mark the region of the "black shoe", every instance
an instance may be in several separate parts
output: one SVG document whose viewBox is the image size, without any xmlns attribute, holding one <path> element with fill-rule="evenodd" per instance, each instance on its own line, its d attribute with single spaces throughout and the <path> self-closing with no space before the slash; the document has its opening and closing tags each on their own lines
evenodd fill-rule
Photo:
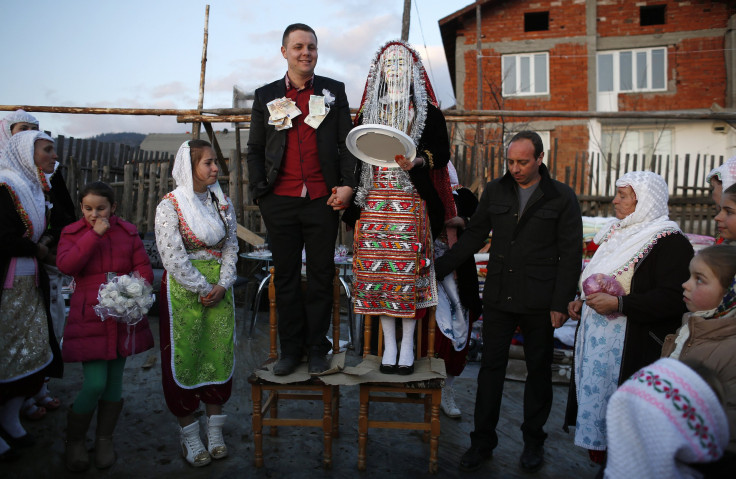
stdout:
<svg viewBox="0 0 736 479">
<path fill-rule="evenodd" d="M 491 459 L 493 451 L 490 448 L 476 445 L 472 445 L 463 455 L 460 462 L 459 467 L 460 470 L 466 472 L 472 472 L 476 471 L 481 467 L 483 462 Z"/>
<path fill-rule="evenodd" d="M 414 371 L 414 364 L 410 365 L 411 366 L 399 365 L 397 368 L 397 374 L 402 375 L 411 375 Z"/>
<path fill-rule="evenodd" d="M 278 376 L 283 376 L 288 375 L 292 373 L 300 363 L 300 358 L 296 356 L 287 356 L 282 357 L 273 368 L 273 373 Z"/>
<path fill-rule="evenodd" d="M 383 364 L 382 362 L 379 369 L 381 373 L 386 374 L 395 374 L 397 371 L 397 366 L 396 364 L 392 365 L 388 364 Z"/>
<path fill-rule="evenodd" d="M 311 353 L 309 357 L 308 364 L 308 371 L 310 375 L 315 376 L 320 374 L 329 369 L 329 364 L 327 360 L 325 355 L 315 353 Z"/>
<path fill-rule="evenodd" d="M 520 465 L 526 472 L 536 472 L 544 465 L 544 449 L 543 445 L 525 444 L 523 452 L 520 459 Z"/>
</svg>

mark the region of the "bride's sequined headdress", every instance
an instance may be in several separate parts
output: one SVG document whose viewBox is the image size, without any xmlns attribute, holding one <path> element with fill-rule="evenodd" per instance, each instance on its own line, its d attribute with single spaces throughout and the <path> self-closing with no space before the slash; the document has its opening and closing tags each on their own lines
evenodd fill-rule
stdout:
<svg viewBox="0 0 736 479">
<path fill-rule="evenodd" d="M 434 106 L 438 106 L 435 94 L 419 55 L 408 43 L 398 40 L 392 40 L 380 47 L 372 59 L 357 119 L 362 116 L 362 124 L 377 124 L 390 126 L 402 131 L 411 137 L 417 146 L 424 129 L 427 116 L 427 102 L 431 102 Z M 361 186 L 356 194 L 356 202 L 362 205 L 370 185 L 370 168 L 363 168 L 361 179 Z M 411 184 L 406 173 L 402 170 L 395 173 L 406 180 L 401 182 L 411 189 Z"/>
</svg>

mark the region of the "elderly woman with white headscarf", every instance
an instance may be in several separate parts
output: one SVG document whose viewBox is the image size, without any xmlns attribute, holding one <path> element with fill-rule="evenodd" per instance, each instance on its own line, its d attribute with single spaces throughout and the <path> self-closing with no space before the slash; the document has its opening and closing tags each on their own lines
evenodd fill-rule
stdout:
<svg viewBox="0 0 736 479">
<path fill-rule="evenodd" d="M 41 242 L 51 249 L 48 259 L 43 265 L 49 277 L 49 286 L 51 301 L 51 315 L 54 332 L 58 337 L 62 336 L 66 314 L 64 300 L 61 290 L 63 277 L 55 265 L 55 245 L 50 239 L 58 240 L 62 228 L 76 220 L 76 210 L 67 189 L 64 179 L 59 170 L 60 163 L 56 160 L 52 173 L 45 173 L 47 183 L 51 189 L 49 201 L 54 205 L 54 221 L 50 226 L 48 235 L 44 235 Z M 21 108 L 5 116 L 0 122 L 0 155 L 9 142 L 12 136 L 23 131 L 39 131 L 39 121 L 32 115 Z M 52 397 L 49 392 L 45 381 L 39 391 L 25 402 L 22 411 L 23 416 L 31 420 L 39 419 L 45 416 L 47 410 L 58 409 L 61 405 L 59 399 Z"/>
<path fill-rule="evenodd" d="M 565 424 L 575 426 L 575 444 L 589 450 L 591 459 L 598 463 L 604 460 L 607 445 L 605 412 L 608 400 L 619 385 L 640 368 L 658 359 L 664 337 L 678 328 L 685 310 L 681 285 L 689 276 L 689 262 L 693 255 L 693 248 L 676 223 L 668 219 L 668 186 L 662 177 L 652 172 L 638 171 L 625 174 L 616 181 L 617 193 L 613 201 L 616 218 L 599 232 L 594 239 L 599 248 L 581 275 L 581 299 L 571 302 L 567 310 L 572 318 L 580 321 L 576 336 L 574 368 L 574 377 L 571 383 Z M 586 295 L 582 286 L 588 278 L 599 273 L 620 289 L 616 294 L 601 291 Z"/>
<path fill-rule="evenodd" d="M 0 122 L 0 153 L 3 151 L 13 135 L 22 131 L 35 130 L 39 130 L 39 121 L 32 115 L 21 109 L 19 109 L 5 116 Z"/>
<path fill-rule="evenodd" d="M 217 181 L 218 168 L 215 154 L 210 144 L 202 140 L 192 140 L 182 144 L 177 154 L 172 172 L 177 188 L 164 197 L 157 207 L 155 222 L 156 241 L 162 262 L 166 270 L 161 287 L 160 337 L 162 361 L 162 378 L 165 397 L 169 409 L 178 418 L 183 457 L 194 467 L 203 466 L 228 454 L 222 435 L 222 428 L 226 418 L 221 409 L 231 395 L 234 360 L 235 325 L 232 286 L 236 279 L 237 243 L 235 213 L 232 203 L 225 197 Z M 199 434 L 199 424 L 194 415 L 201 402 L 205 403 L 208 447 L 204 447 Z"/>
<path fill-rule="evenodd" d="M 31 446 L 34 441 L 25 431 L 20 423 L 19 412 L 25 397 L 35 394 L 41 386 L 45 376 L 61 377 L 63 367 L 58 346 L 51 323 L 49 309 L 48 275 L 38 264 L 49 256 L 49 248 L 42 242 L 52 215 L 47 195 L 50 189 L 45 174 L 52 172 L 57 158 L 53 141 L 48 135 L 34 130 L 14 135 L 0 156 L 0 268 L 3 286 L 0 290 L 0 403 L 0 456 L 14 455 L 14 448 Z"/>
</svg>

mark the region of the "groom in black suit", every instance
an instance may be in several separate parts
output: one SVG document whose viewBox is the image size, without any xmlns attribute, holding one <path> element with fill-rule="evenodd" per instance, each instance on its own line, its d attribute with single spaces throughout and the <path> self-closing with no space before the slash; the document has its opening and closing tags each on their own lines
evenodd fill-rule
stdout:
<svg viewBox="0 0 736 479">
<path fill-rule="evenodd" d="M 348 152 L 345 141 L 352 124 L 344 84 L 329 78 L 314 75 L 318 54 L 316 33 L 306 24 L 292 24 L 285 29 L 280 52 L 287 61 L 288 69 L 285 77 L 256 90 L 252 111 L 247 159 L 251 194 L 259 207 L 267 230 L 275 268 L 275 282 L 281 357 L 274 369 L 276 375 L 289 375 L 297 366 L 305 349 L 309 353 L 309 374 L 318 374 L 329 368 L 325 356 L 331 346 L 326 337 L 330 322 L 334 268 L 334 250 L 338 229 L 338 211 L 349 205 L 355 185 L 355 158 Z M 269 124 L 270 111 L 266 105 L 274 99 L 289 98 L 302 113 L 291 119 L 291 126 L 279 130 L 274 124 L 283 122 L 274 116 Z M 302 248 L 306 251 L 307 290 L 302 294 L 301 283 Z M 317 107 L 324 101 L 326 115 L 320 116 L 320 107 L 310 113 L 310 96 Z"/>
</svg>

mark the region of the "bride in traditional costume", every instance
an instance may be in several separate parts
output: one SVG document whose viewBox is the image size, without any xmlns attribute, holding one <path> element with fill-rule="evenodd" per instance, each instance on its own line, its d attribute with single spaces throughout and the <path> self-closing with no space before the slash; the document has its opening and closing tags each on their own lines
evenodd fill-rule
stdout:
<svg viewBox="0 0 736 479">
<path fill-rule="evenodd" d="M 445 121 L 418 53 L 405 42 L 391 41 L 379 49 L 372 62 L 356 123 L 386 125 L 397 129 L 410 136 L 416 146 L 417 156 L 411 161 L 402 155 L 395 158 L 399 168 L 374 166 L 358 162 L 358 175 L 360 182 L 354 201 L 362 209 L 355 227 L 354 258 L 355 313 L 380 315 L 385 347 L 380 370 L 384 373 L 412 374 L 414 366 L 414 332 L 417 319 L 423 317 L 427 308 L 437 304 L 437 288 L 433 265 L 433 239 L 441 233 L 445 220 L 456 216 L 446 167 L 450 154 Z M 396 318 L 401 318 L 402 338 L 399 352 L 396 337 Z M 444 204 L 450 205 L 452 210 L 448 211 Z"/>
</svg>

